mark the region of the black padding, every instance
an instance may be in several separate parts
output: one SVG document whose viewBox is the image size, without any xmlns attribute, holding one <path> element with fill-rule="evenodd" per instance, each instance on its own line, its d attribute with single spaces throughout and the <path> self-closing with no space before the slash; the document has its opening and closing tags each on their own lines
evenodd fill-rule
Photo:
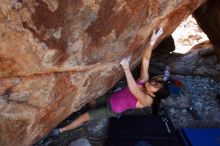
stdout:
<svg viewBox="0 0 220 146">
<path fill-rule="evenodd" d="M 108 135 L 105 145 L 110 146 L 135 146 L 136 142 L 144 140 L 147 141 L 153 145 L 154 146 L 183 146 L 183 143 L 177 133 L 172 124 L 172 123 L 169 118 L 165 115 L 161 116 L 162 115 L 147 115 L 143 116 L 123 116 L 119 119 L 115 118 L 111 118 L 109 122 L 109 127 L 107 135 Z M 162 118 L 167 118 L 168 120 L 168 125 L 171 131 L 170 133 L 168 132 L 166 127 L 165 122 L 163 122 Z"/>
</svg>

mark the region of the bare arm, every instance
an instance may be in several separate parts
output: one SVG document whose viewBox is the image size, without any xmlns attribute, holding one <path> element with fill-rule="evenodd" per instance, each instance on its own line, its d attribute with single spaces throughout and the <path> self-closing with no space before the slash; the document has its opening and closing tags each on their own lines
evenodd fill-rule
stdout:
<svg viewBox="0 0 220 146">
<path fill-rule="evenodd" d="M 141 82 L 145 82 L 149 80 L 149 72 L 148 74 L 150 60 L 153 48 L 154 47 L 150 45 L 149 48 L 146 49 L 144 53 L 144 55 L 142 59 L 141 74 L 140 80 Z"/>
<path fill-rule="evenodd" d="M 125 59 L 125 60 L 123 59 L 120 64 L 122 65 L 122 67 L 124 70 L 127 82 L 129 89 L 131 92 L 143 106 L 150 106 L 152 103 L 152 98 L 148 95 L 147 95 L 141 91 L 137 84 L 136 83 L 135 79 L 134 79 L 129 67 L 129 61 Z"/>
<path fill-rule="evenodd" d="M 150 46 L 145 50 L 144 55 L 142 60 L 141 75 L 140 80 L 141 82 L 145 82 L 149 80 L 149 72 L 148 74 L 150 60 L 152 53 L 153 48 L 154 50 L 154 45 L 157 40 L 161 35 L 162 33 L 163 35 L 163 28 L 161 27 L 158 31 L 157 33 L 156 30 L 154 30 L 152 35 L 151 37 Z"/>
</svg>

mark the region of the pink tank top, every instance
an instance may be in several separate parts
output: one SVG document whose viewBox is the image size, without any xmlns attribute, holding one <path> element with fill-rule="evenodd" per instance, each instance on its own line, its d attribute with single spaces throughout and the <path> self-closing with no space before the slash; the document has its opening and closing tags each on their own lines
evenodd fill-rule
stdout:
<svg viewBox="0 0 220 146">
<path fill-rule="evenodd" d="M 110 102 L 111 108 L 114 113 L 120 113 L 125 111 L 129 109 L 133 109 L 136 108 L 137 99 L 136 98 L 130 91 L 128 87 L 128 86 L 119 91 L 113 93 L 110 97 Z M 145 84 L 139 81 L 136 81 L 137 85 L 143 85 Z"/>
</svg>

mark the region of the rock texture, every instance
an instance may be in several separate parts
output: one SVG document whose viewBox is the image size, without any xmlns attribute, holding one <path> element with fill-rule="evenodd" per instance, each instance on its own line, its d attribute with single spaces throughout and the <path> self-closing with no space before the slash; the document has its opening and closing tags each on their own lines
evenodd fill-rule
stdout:
<svg viewBox="0 0 220 146">
<path fill-rule="evenodd" d="M 123 74 L 119 62 L 124 56 L 132 55 L 132 68 L 140 61 L 144 50 L 149 44 L 149 38 L 153 29 L 163 25 L 165 32 L 160 41 L 164 38 L 170 35 L 180 22 L 207 0 L 183 0 L 173 1 L 165 0 L 161 1 L 143 0 L 45 0 L 0 0 L 0 109 L 0 146 L 26 146 L 31 145 L 48 132 L 71 113 L 76 111 L 84 105 L 90 100 L 103 94 L 117 82 Z"/>
<path fill-rule="evenodd" d="M 70 143 L 69 146 L 91 146 L 91 145 L 87 139 L 85 138 L 81 138 L 77 140 Z"/>
<path fill-rule="evenodd" d="M 189 51 L 189 52 L 193 52 L 198 50 L 199 49 L 204 49 L 213 48 L 213 47 L 212 43 L 208 40 L 203 42 L 202 42 L 192 47 Z"/>
<path fill-rule="evenodd" d="M 220 64 L 218 63 L 218 59 L 215 53 L 213 48 L 201 48 L 199 49 L 191 51 L 193 52 L 189 52 L 186 54 L 179 54 L 175 53 L 168 55 L 153 56 L 151 60 L 150 71 L 152 74 L 163 74 L 166 65 L 169 65 L 171 68 L 171 74 L 176 75 L 176 74 L 181 75 L 201 76 L 202 77 L 211 78 L 220 81 Z"/>
<path fill-rule="evenodd" d="M 199 25 L 207 35 L 212 43 L 214 47 L 218 58 L 220 59 L 220 30 L 219 32 L 220 24 L 220 8 L 219 10 L 220 5 L 220 1 L 218 0 L 209 0 L 193 13 L 193 17 L 194 16 L 196 20 Z"/>
</svg>

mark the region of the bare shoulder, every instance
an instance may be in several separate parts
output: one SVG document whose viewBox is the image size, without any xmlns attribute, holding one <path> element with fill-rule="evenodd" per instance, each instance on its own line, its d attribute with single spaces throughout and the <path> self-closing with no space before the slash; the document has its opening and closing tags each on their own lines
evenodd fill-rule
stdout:
<svg viewBox="0 0 220 146">
<path fill-rule="evenodd" d="M 146 101 L 148 105 L 152 105 L 153 101 L 153 97 L 152 97 L 149 95 L 145 94 L 146 98 Z"/>
<path fill-rule="evenodd" d="M 142 108 L 146 107 L 151 106 L 153 102 L 153 98 L 150 96 L 146 94 L 143 96 L 145 96 L 144 99 L 144 103 L 142 100 L 142 102 L 138 100 L 136 105 L 138 108 Z"/>
</svg>

